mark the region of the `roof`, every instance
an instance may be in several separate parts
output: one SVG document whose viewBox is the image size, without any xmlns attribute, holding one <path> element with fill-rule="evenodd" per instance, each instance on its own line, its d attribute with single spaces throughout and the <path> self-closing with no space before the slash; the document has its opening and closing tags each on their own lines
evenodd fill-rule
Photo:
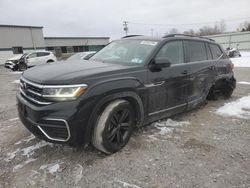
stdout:
<svg viewBox="0 0 250 188">
<path fill-rule="evenodd" d="M 11 27 L 24 28 L 38 28 L 42 29 L 44 27 L 42 26 L 34 26 L 20 25 L 10 25 L 0 24 L 0 27 Z"/>
<path fill-rule="evenodd" d="M 44 37 L 44 39 L 108 39 L 111 37 Z"/>
<path fill-rule="evenodd" d="M 214 40 L 208 38 L 196 36 L 189 36 L 182 34 L 173 34 L 173 37 L 172 35 L 161 37 L 145 36 L 134 36 L 123 38 L 121 39 L 124 40 L 136 39 L 139 40 L 147 40 L 158 41 L 162 41 L 168 39 L 176 38 L 181 39 L 188 39 L 201 41 L 205 41 L 214 42 Z"/>
</svg>

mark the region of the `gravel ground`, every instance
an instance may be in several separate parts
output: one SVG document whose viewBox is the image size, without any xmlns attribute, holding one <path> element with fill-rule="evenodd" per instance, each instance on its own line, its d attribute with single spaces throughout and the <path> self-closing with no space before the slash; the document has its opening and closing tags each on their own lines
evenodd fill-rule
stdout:
<svg viewBox="0 0 250 188">
<path fill-rule="evenodd" d="M 250 85 L 238 84 L 233 96 L 228 100 L 209 101 L 206 105 L 190 112 L 184 113 L 167 120 L 156 123 L 136 131 L 128 144 L 121 152 L 108 156 L 101 153 L 91 148 L 86 149 L 52 144 L 36 139 L 26 130 L 17 117 L 15 93 L 18 88 L 18 79 L 21 74 L 12 72 L 0 66 L 0 168 L 0 187 L 73 187 L 121 187 L 134 188 L 143 187 L 157 188 L 170 187 L 225 188 L 234 187 L 241 188 L 250 187 L 250 120 L 234 117 L 224 117 L 216 114 L 215 111 L 224 104 L 250 94 Z M 250 82 L 250 68 L 236 68 L 235 73 L 237 80 Z"/>
</svg>

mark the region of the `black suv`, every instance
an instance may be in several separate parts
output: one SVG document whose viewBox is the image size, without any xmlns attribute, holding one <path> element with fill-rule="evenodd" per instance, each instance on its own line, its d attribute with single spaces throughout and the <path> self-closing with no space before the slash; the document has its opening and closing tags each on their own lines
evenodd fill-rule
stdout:
<svg viewBox="0 0 250 188">
<path fill-rule="evenodd" d="M 35 67 L 24 72 L 20 80 L 20 90 L 17 94 L 18 110 L 21 121 L 33 134 L 40 138 L 51 142 L 66 143 L 72 145 L 89 144 L 106 153 L 113 153 L 121 149 L 128 142 L 134 128 L 189 110 L 203 103 L 209 98 L 220 96 L 230 97 L 235 87 L 235 81 L 233 73 L 233 65 L 221 47 L 211 39 L 182 35 L 168 35 L 162 38 L 157 38 L 141 36 L 129 36 L 112 42 L 97 53 L 87 61 L 75 61 Z"/>
</svg>

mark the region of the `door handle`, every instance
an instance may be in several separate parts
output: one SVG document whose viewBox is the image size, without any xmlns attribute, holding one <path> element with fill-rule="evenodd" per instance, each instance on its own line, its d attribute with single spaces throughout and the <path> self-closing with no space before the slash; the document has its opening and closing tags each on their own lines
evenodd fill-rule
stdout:
<svg viewBox="0 0 250 188">
<path fill-rule="evenodd" d="M 189 73 L 188 72 L 187 70 L 183 70 L 185 71 L 181 72 L 181 74 L 185 75 Z"/>
</svg>

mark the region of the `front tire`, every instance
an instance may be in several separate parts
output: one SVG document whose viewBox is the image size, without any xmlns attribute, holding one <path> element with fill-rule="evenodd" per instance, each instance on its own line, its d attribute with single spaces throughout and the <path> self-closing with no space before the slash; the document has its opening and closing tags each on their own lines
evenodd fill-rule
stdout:
<svg viewBox="0 0 250 188">
<path fill-rule="evenodd" d="M 108 104 L 102 112 L 97 120 L 93 131 L 92 142 L 93 146 L 97 149 L 107 154 L 115 153 L 121 149 L 126 145 L 130 138 L 135 126 L 135 113 L 133 108 L 128 101 L 122 99 L 118 99 Z"/>
<path fill-rule="evenodd" d="M 28 68 L 26 64 L 24 63 L 20 63 L 18 66 L 18 70 L 20 71 L 24 71 Z"/>
</svg>

